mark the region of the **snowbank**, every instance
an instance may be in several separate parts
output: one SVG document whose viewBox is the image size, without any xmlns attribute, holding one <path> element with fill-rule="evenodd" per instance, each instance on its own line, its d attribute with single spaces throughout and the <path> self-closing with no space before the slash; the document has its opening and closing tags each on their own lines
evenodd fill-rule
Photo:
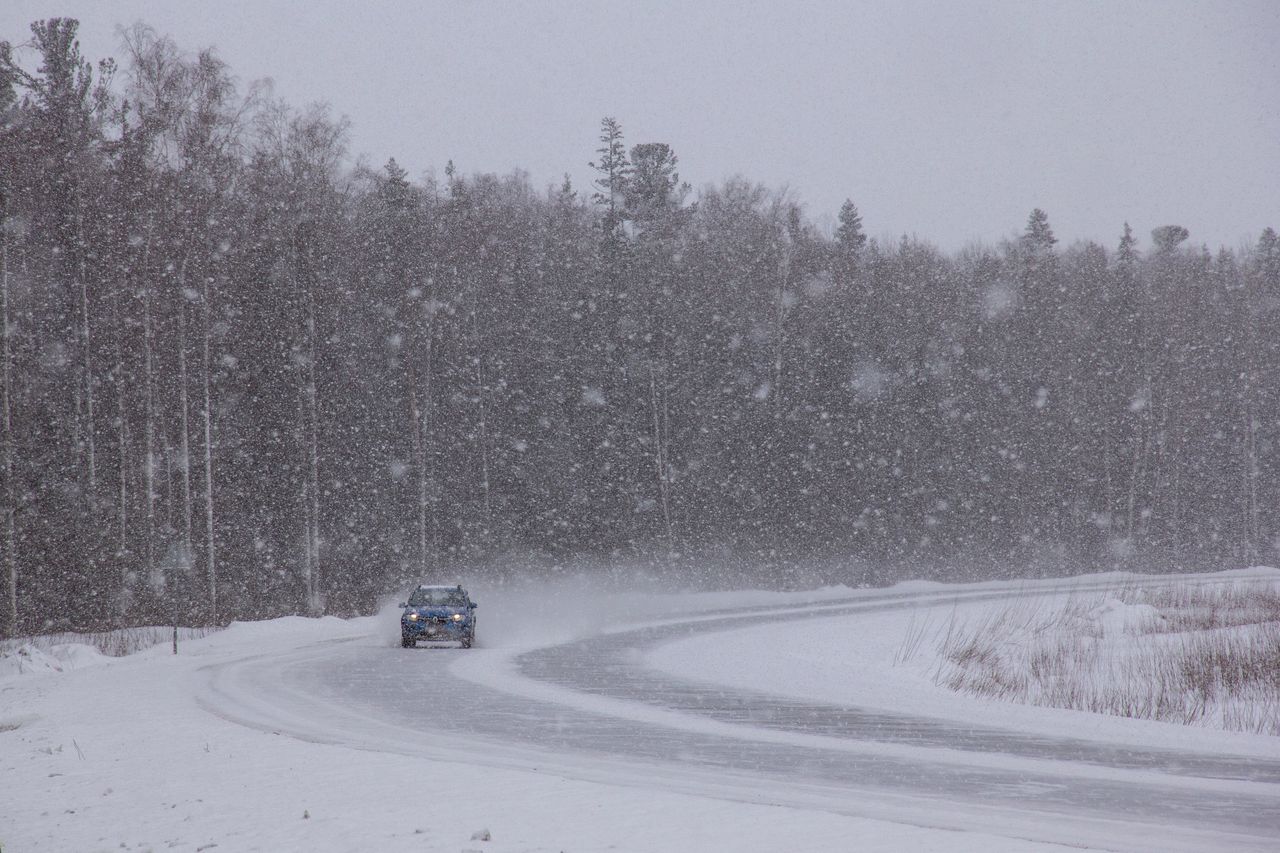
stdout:
<svg viewBox="0 0 1280 853">
<path fill-rule="evenodd" d="M 0 653 L 0 680 L 26 674 L 47 674 L 63 672 L 101 664 L 109 659 L 93 647 L 82 644 L 57 644 L 43 650 L 29 643 L 8 651 Z"/>
</svg>

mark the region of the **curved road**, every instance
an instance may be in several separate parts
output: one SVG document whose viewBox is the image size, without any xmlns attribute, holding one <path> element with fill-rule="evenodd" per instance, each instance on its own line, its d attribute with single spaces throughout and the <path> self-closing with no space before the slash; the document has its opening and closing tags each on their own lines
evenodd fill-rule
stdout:
<svg viewBox="0 0 1280 853">
<path fill-rule="evenodd" d="M 204 707 L 222 716 L 252 726 L 317 741 L 432 758 L 528 769 L 572 777 L 843 813 L 960 830 L 981 830 L 1021 838 L 1114 850 L 1280 850 L 1280 760 L 1108 745 L 970 726 L 911 714 L 875 712 L 691 682 L 637 664 L 645 650 L 670 640 L 779 619 L 815 618 L 956 601 L 955 592 L 881 595 L 779 610 L 754 608 L 673 618 L 660 623 L 526 651 L 401 649 L 377 638 L 338 642 L 211 667 Z M 1001 593 L 968 593 L 964 598 L 1010 597 Z"/>
</svg>

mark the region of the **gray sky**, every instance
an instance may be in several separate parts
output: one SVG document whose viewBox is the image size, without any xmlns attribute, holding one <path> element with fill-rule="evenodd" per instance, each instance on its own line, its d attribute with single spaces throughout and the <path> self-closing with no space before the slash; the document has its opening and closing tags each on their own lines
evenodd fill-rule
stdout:
<svg viewBox="0 0 1280 853">
<path fill-rule="evenodd" d="M 568 173 L 586 189 L 601 116 L 619 118 L 629 143 L 667 141 L 680 157 L 682 177 L 697 187 L 738 174 L 775 188 L 789 186 L 815 220 L 829 222 L 846 196 L 855 199 L 871 236 L 919 235 L 949 250 L 1018 233 L 1033 206 L 1045 208 L 1060 240 L 1097 239 L 1112 247 L 1127 219 L 1147 246 L 1150 229 L 1163 223 L 1187 226 L 1194 242 L 1234 247 L 1280 220 L 1280 2 L 749 2 L 745 0 L 685 0 L 681 2 L 410 2 L 406 0 L 199 0 L 5 0 L 0 7 L 0 38 L 26 42 L 30 20 L 61 15 L 80 18 L 83 50 L 92 58 L 119 53 L 115 26 L 142 20 L 189 50 L 214 45 L 242 82 L 271 76 L 278 95 L 297 105 L 321 99 L 353 121 L 352 151 L 378 166 L 392 155 L 414 175 L 441 169 L 451 157 L 462 172 L 526 170 L 540 188 Z"/>
</svg>

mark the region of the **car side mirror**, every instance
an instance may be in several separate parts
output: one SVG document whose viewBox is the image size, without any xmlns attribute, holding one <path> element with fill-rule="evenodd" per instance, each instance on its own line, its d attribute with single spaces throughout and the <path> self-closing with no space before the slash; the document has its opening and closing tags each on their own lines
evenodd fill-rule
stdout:
<svg viewBox="0 0 1280 853">
<path fill-rule="evenodd" d="M 470 609 L 475 609 L 479 606 L 475 603 L 473 602 L 468 605 Z"/>
<path fill-rule="evenodd" d="M 397 606 L 401 608 L 403 608 L 401 609 L 408 607 L 407 603 L 401 603 Z"/>
</svg>

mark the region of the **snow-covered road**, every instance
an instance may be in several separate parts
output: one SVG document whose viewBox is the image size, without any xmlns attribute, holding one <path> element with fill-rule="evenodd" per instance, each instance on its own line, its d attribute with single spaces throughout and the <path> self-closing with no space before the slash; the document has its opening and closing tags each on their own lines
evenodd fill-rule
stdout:
<svg viewBox="0 0 1280 853">
<path fill-rule="evenodd" d="M 219 661 L 204 669 L 200 705 L 226 720 L 316 743 L 371 751 L 423 762 L 421 777 L 409 776 L 409 788 L 449 789 L 452 762 L 573 779 L 972 833 L 991 833 L 1006 839 L 1127 850 L 1273 850 L 1280 835 L 1280 755 L 1207 748 L 1202 737 L 1185 746 L 1094 739 L 1077 729 L 1029 731 L 920 713 L 909 707 L 870 708 L 784 695 L 766 684 L 750 688 L 695 679 L 653 665 L 654 652 L 675 644 L 693 650 L 730 631 L 802 630 L 805 625 L 873 626 L 888 614 L 1055 591 L 1054 586 L 985 587 L 958 590 L 928 586 L 803 603 L 706 609 L 548 644 L 512 642 L 472 650 L 400 649 L 384 630 Z M 545 620 L 559 619 L 556 608 L 546 608 Z"/>
<path fill-rule="evenodd" d="M 486 851 L 826 850 L 1042 853 L 1064 847 L 1127 851 L 1273 850 L 1280 833 L 1280 738 L 993 702 L 950 693 L 929 677 L 932 639 L 957 617 L 984 617 L 1013 601 L 1045 604 L 1143 579 L 1099 575 L 1089 579 L 952 585 L 912 583 L 889 590 L 630 594 L 576 579 L 473 589 L 481 603 L 480 648 L 400 649 L 395 608 L 354 620 L 289 618 L 235 625 L 204 638 L 112 660 L 80 645 L 0 659 L 0 850 L 9 851 L 128 850 Z M 1280 582 L 1280 571 L 1259 569 L 1186 579 L 1194 583 Z"/>
</svg>

